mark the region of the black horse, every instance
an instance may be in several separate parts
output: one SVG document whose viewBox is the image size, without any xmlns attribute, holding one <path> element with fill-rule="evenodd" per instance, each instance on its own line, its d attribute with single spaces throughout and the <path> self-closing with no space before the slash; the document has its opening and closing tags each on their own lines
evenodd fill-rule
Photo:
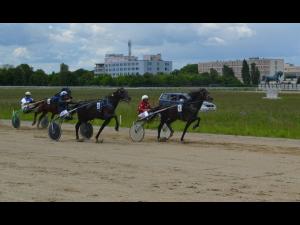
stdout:
<svg viewBox="0 0 300 225">
<path fill-rule="evenodd" d="M 181 112 L 178 112 L 178 108 L 177 107 L 173 107 L 161 112 L 161 116 L 160 123 L 158 127 L 158 141 L 160 141 L 160 133 L 163 126 L 165 124 L 167 125 L 171 132 L 171 136 L 170 137 L 172 136 L 174 132 L 170 124 L 179 119 L 180 120 L 185 121 L 187 122 L 182 135 L 181 138 L 181 142 L 183 142 L 185 134 L 190 125 L 194 122 L 197 121 L 197 122 L 193 127 L 193 129 L 199 127 L 200 121 L 200 117 L 198 117 L 198 113 L 203 103 L 203 101 L 212 101 L 213 99 L 209 94 L 207 90 L 205 89 L 200 89 L 196 91 L 194 91 L 189 93 L 190 99 L 187 100 L 183 103 Z"/>
<path fill-rule="evenodd" d="M 119 88 L 118 90 L 112 93 L 112 95 L 108 96 L 107 96 L 103 99 L 97 101 L 91 100 L 93 101 L 87 101 L 83 102 L 76 106 L 79 108 L 77 109 L 78 121 L 75 126 L 76 132 L 76 140 L 80 140 L 79 139 L 78 131 L 81 124 L 92 120 L 97 118 L 98 119 L 104 120 L 104 121 L 96 136 L 96 142 L 98 142 L 98 139 L 100 134 L 106 125 L 108 125 L 112 118 L 115 118 L 116 122 L 115 129 L 117 132 L 119 128 L 119 124 L 117 116 L 115 114 L 115 109 L 117 108 L 118 104 L 120 101 L 124 101 L 128 102 L 132 99 L 129 96 L 127 91 L 123 88 Z"/>
</svg>

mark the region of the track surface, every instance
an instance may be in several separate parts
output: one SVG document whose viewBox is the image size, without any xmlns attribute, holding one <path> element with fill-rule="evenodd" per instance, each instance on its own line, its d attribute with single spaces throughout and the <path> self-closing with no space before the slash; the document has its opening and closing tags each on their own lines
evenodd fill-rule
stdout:
<svg viewBox="0 0 300 225">
<path fill-rule="evenodd" d="M 62 137 L 59 142 L 52 141 L 48 138 L 47 130 L 39 130 L 31 127 L 29 123 L 22 122 L 21 128 L 17 130 L 11 127 L 9 121 L 0 121 L 0 201 L 300 201 L 300 140 L 280 139 L 187 133 L 185 144 L 179 143 L 180 133 L 176 133 L 170 141 L 163 143 L 156 142 L 156 132 L 147 130 L 144 141 L 140 143 L 131 142 L 126 127 L 117 132 L 110 128 L 105 128 L 102 136 L 105 140 L 100 144 L 96 144 L 93 139 L 83 142 L 75 142 L 73 126 L 64 124 Z M 94 133 L 99 128 L 95 126 Z"/>
</svg>

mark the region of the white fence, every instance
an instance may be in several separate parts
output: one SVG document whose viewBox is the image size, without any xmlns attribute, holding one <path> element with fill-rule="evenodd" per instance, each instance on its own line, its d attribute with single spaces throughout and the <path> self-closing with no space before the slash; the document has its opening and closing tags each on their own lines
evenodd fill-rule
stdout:
<svg viewBox="0 0 300 225">
<path fill-rule="evenodd" d="M 266 84 L 259 84 L 258 86 L 258 90 L 266 91 L 266 90 L 271 88 L 272 89 L 279 89 L 283 91 L 300 91 L 300 84 L 268 84 L 270 85 Z"/>
</svg>

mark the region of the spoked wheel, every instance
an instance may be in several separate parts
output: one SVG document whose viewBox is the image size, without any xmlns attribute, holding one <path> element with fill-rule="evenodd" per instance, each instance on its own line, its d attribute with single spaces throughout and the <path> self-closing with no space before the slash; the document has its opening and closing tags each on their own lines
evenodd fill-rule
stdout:
<svg viewBox="0 0 300 225">
<path fill-rule="evenodd" d="M 87 122 L 88 123 L 82 123 L 80 126 L 80 132 L 81 136 L 82 136 L 86 139 L 90 139 L 93 135 L 93 127 L 91 123 Z"/>
<path fill-rule="evenodd" d="M 171 131 L 166 124 L 164 124 L 161 130 L 161 138 L 169 139 L 171 135 Z"/>
<path fill-rule="evenodd" d="M 49 123 L 48 117 L 46 116 L 41 120 L 41 124 L 40 122 L 41 126 L 42 127 L 40 128 L 45 129 L 48 127 Z"/>
<path fill-rule="evenodd" d="M 57 141 L 60 139 L 62 131 L 61 130 L 61 125 L 54 121 L 50 123 L 48 130 L 48 134 L 51 139 Z"/>
<path fill-rule="evenodd" d="M 17 129 L 18 128 L 20 127 L 20 119 L 17 112 L 13 112 L 12 118 L 11 122 L 12 120 L 12 126 Z"/>
<path fill-rule="evenodd" d="M 130 136 L 132 140 L 132 141 L 137 142 L 141 142 L 143 139 L 145 134 L 144 123 L 145 122 L 135 122 L 132 126 L 129 131 Z"/>
</svg>

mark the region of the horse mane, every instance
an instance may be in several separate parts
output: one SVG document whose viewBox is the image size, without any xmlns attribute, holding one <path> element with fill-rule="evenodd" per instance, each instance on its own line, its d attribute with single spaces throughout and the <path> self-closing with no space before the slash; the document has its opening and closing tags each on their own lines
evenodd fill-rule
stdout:
<svg viewBox="0 0 300 225">
<path fill-rule="evenodd" d="M 197 98 L 201 92 L 205 90 L 206 89 L 201 88 L 203 89 L 194 90 L 188 93 L 188 94 L 191 98 L 191 100 L 193 100 Z"/>
</svg>

